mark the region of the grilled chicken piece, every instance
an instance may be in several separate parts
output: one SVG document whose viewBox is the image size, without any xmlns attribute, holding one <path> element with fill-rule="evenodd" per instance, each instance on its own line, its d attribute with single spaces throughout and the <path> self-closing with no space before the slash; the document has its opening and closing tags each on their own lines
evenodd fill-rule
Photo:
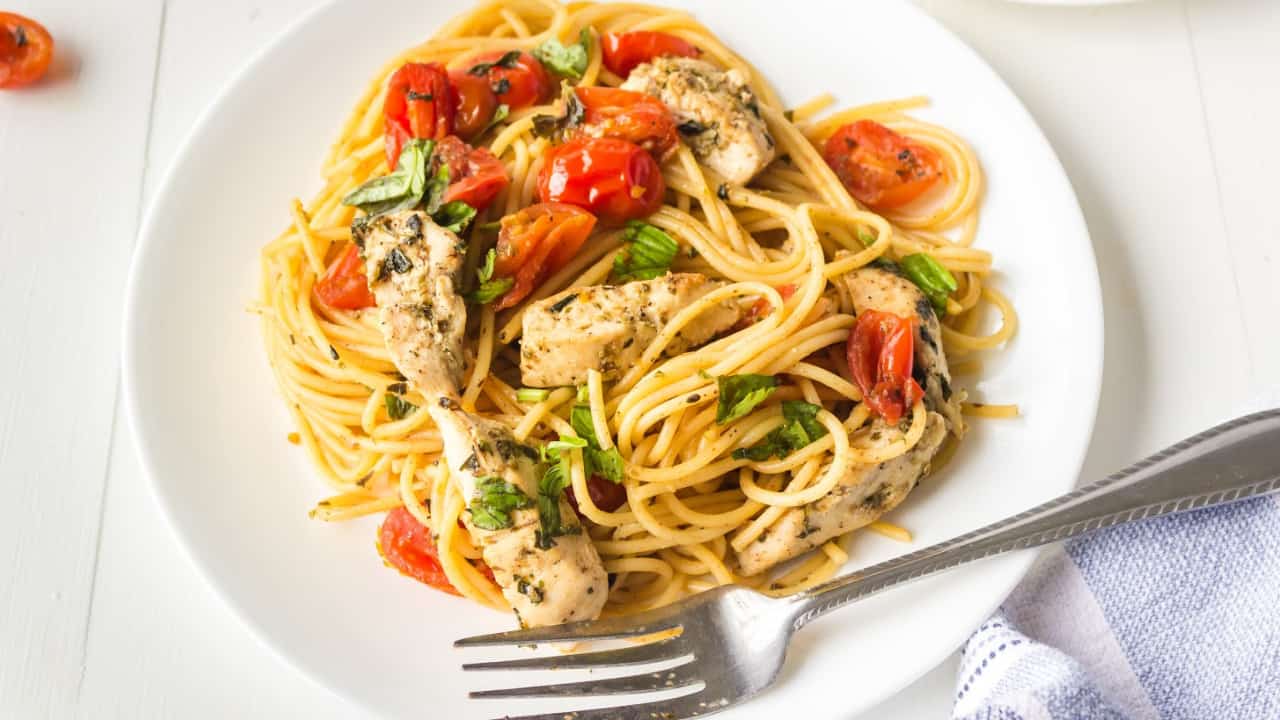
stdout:
<svg viewBox="0 0 1280 720">
<path fill-rule="evenodd" d="M 742 73 L 736 69 L 723 71 L 704 61 L 685 57 L 665 57 L 637 66 L 622 85 L 622 89 L 648 94 L 661 100 L 675 116 L 681 134 L 701 162 L 733 184 L 744 185 L 771 162 L 775 155 L 774 142 L 760 113 L 756 99 Z"/>
<path fill-rule="evenodd" d="M 757 539 L 737 554 L 742 574 L 748 576 L 758 574 L 843 534 L 872 523 L 901 503 L 927 471 L 929 463 L 947 435 L 946 423 L 939 414 L 930 412 L 923 435 L 914 447 L 904 454 L 879 464 L 854 466 L 831 492 L 810 504 L 788 510 Z M 903 437 L 902 431 L 877 420 L 871 426 L 872 445 L 882 447 Z"/>
<path fill-rule="evenodd" d="M 481 479 L 497 477 L 509 482 L 530 499 L 536 498 L 538 481 L 543 471 L 537 451 L 516 441 L 506 427 L 458 409 L 458 394 L 463 378 L 462 345 L 466 322 L 466 305 L 456 290 L 465 248 L 453 233 L 438 226 L 425 214 L 415 211 L 383 216 L 353 225 L 353 236 L 364 252 L 370 287 L 376 298 L 386 346 L 396 367 L 427 397 L 426 409 L 441 432 L 450 473 L 471 506 Z M 539 515 L 535 505 L 511 512 L 512 527 L 490 531 L 474 525 L 472 512 L 465 516 L 466 523 L 522 625 L 547 625 L 597 617 L 607 598 L 607 579 L 599 556 L 566 499 L 559 498 L 561 525 L 576 533 L 558 537 L 549 549 L 538 548 Z"/>
<path fill-rule="evenodd" d="M 550 387 L 585 383 L 589 369 L 596 369 L 607 380 L 616 379 L 628 370 L 675 315 L 698 299 L 725 284 L 695 273 L 677 273 L 646 281 L 638 281 L 615 286 L 595 286 L 563 292 L 530 305 L 524 313 L 521 355 L 522 382 L 529 387 Z M 664 356 L 672 356 L 702 344 L 736 324 L 741 316 L 741 309 L 731 301 L 723 301 L 704 311 L 682 329 L 665 348 Z"/>
<path fill-rule="evenodd" d="M 458 287 L 466 248 L 452 232 L 438 226 L 425 213 L 414 211 L 381 216 L 353 224 L 353 237 L 363 251 L 367 279 L 376 301 L 387 348 L 397 368 L 434 402 L 437 396 L 455 396 L 463 384 L 463 343 L 466 321 L 466 308 Z"/>
<path fill-rule="evenodd" d="M 946 358 L 941 345 L 942 336 L 940 323 L 932 305 L 915 284 L 903 276 L 892 265 L 878 264 L 860 268 L 845 275 L 845 281 L 851 293 L 855 312 L 860 313 L 868 309 L 891 313 L 905 318 L 914 317 L 919 320 L 914 335 L 914 375 L 925 392 L 925 403 L 928 408 L 943 415 L 951 431 L 959 437 L 965 430 L 960 407 L 964 393 L 953 391 Z"/>
<path fill-rule="evenodd" d="M 559 500 L 560 524 L 572 533 L 554 538 L 554 544 L 542 550 L 538 544 L 539 512 L 536 503 L 511 513 L 512 527 L 493 531 L 475 526 L 472 513 L 463 518 L 502 590 L 523 626 L 540 626 L 597 618 L 608 595 L 607 577 L 600 558 L 567 499 L 562 495 Z M 431 414 L 442 434 L 451 477 L 462 486 L 470 499 L 481 481 L 495 476 L 511 484 L 531 499 L 537 499 L 538 481 L 545 469 L 537 449 L 518 442 L 504 425 L 460 411 L 439 410 Z"/>
</svg>

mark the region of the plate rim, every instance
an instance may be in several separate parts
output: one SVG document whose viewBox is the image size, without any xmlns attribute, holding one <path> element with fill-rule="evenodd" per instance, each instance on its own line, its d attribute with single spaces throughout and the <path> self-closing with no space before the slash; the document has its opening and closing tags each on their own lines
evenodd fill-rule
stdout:
<svg viewBox="0 0 1280 720">
<path fill-rule="evenodd" d="M 170 533 L 177 539 L 181 552 L 207 586 L 270 654 L 314 684 L 357 709 L 380 717 L 381 711 L 346 687 L 328 682 L 319 669 L 298 655 L 289 652 L 212 571 L 190 533 L 179 526 L 173 506 L 175 499 L 164 489 L 154 464 L 154 440 L 140 431 L 142 411 L 136 389 L 141 383 L 137 367 L 140 281 L 149 251 L 157 241 L 158 209 L 171 192 L 179 171 L 192 153 L 196 140 L 211 123 L 226 99 L 276 48 L 337 6 L 352 0 L 325 0 L 295 18 L 244 60 L 204 105 L 170 159 L 148 202 L 132 250 L 126 282 L 121 352 L 121 388 L 123 407 L 133 446 L 152 499 Z M 1106 320 L 1096 256 L 1088 225 L 1069 174 L 1041 126 L 1016 92 L 984 57 L 955 32 L 910 0 L 893 0 L 901 9 L 949 38 L 988 74 L 996 86 L 1010 97 L 1061 178 L 1070 197 L 1070 204 L 1064 203 L 1064 217 L 1072 221 L 1071 235 L 1076 237 L 1091 272 L 1079 279 L 1088 287 L 1074 299 L 1087 316 L 1098 318 L 1085 332 L 1093 336 L 1089 362 L 1077 364 L 1092 391 L 1076 399 L 1086 406 L 1079 439 L 1067 454 L 1077 485 L 1096 429 L 1104 369 Z M 868 712 L 936 668 L 963 645 L 974 629 L 950 623 L 945 642 L 938 643 L 934 653 L 922 653 L 913 670 L 901 674 L 901 682 L 876 689 L 874 702 L 865 705 L 857 712 Z M 1024 578 L 1047 546 L 1004 557 L 1017 568 L 993 596 L 985 615 L 993 613 Z M 1045 4 L 1045 0 L 1029 0 L 1033 4 Z"/>
</svg>

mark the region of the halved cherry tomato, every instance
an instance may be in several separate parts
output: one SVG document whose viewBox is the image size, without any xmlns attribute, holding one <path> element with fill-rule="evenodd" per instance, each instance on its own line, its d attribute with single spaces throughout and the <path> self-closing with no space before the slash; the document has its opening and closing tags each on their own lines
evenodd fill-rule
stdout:
<svg viewBox="0 0 1280 720">
<path fill-rule="evenodd" d="M 454 595 L 460 594 L 447 578 L 439 559 L 439 552 L 430 530 L 421 524 L 407 509 L 401 507 L 388 512 L 378 532 L 378 550 L 385 563 L 403 574 L 427 585 Z"/>
<path fill-rule="evenodd" d="M 55 43 L 48 31 L 38 22 L 14 13 L 0 12 L 0 89 L 22 87 L 38 81 L 46 72 L 51 62 Z"/>
<path fill-rule="evenodd" d="M 667 108 L 662 102 L 646 94 L 605 87 L 579 87 L 574 90 L 584 110 L 583 123 L 578 130 L 580 134 L 592 137 L 610 137 L 629 141 L 652 153 L 656 158 L 661 159 L 677 146 L 679 141 L 674 120 Z"/>
<path fill-rule="evenodd" d="M 616 225 L 652 214 L 661 206 L 665 185 L 659 166 L 652 156 L 634 143 L 614 138 L 576 138 L 549 150 L 538 179 L 539 198 L 543 202 L 564 202 L 587 209 L 607 224 Z"/>
<path fill-rule="evenodd" d="M 455 71 L 450 73 L 450 82 L 454 90 L 456 105 L 454 120 L 454 131 L 464 139 L 471 139 L 487 128 L 493 117 L 499 102 L 486 77 L 480 77 L 464 72 Z"/>
<path fill-rule="evenodd" d="M 355 243 L 350 243 L 341 254 L 336 257 L 314 287 L 316 295 L 327 305 L 334 308 L 351 310 L 372 307 L 376 304 L 374 294 L 369 290 L 363 262 L 359 255 L 359 250 Z"/>
<path fill-rule="evenodd" d="M 734 327 L 740 329 L 753 325 L 770 312 L 773 306 L 768 299 L 761 297 L 749 308 L 742 318 Z M 775 287 L 784 301 L 791 297 L 797 289 L 796 284 L 785 284 Z"/>
<path fill-rule="evenodd" d="M 912 377 L 915 318 L 908 319 L 886 312 L 867 310 L 858 315 L 856 323 L 848 339 L 847 358 L 852 376 L 863 394 L 865 404 L 890 424 L 896 424 L 923 395 L 922 389 Z"/>
<path fill-rule="evenodd" d="M 522 53 L 510 63 L 511 67 L 493 64 L 486 69 L 476 67 L 485 64 L 498 63 L 506 54 L 500 51 L 477 56 L 472 65 L 466 72 L 479 75 L 486 78 L 499 103 L 508 105 L 513 110 L 540 103 L 550 98 L 556 89 L 550 76 L 540 61 L 528 53 Z"/>
<path fill-rule="evenodd" d="M 437 162 L 448 164 L 450 169 L 450 183 L 443 197 L 444 203 L 459 200 L 467 203 L 479 211 L 485 209 L 509 183 L 505 167 L 487 148 L 474 148 L 454 136 L 449 136 L 437 143 L 434 153 Z"/>
<path fill-rule="evenodd" d="M 614 483 L 597 475 L 593 475 L 588 478 L 587 483 L 588 492 L 592 501 L 596 507 L 605 512 L 613 512 L 623 505 L 627 500 L 626 487 L 620 483 Z M 586 519 L 580 510 L 573 488 L 569 486 L 566 490 L 566 496 L 573 508 L 580 518 Z"/>
<path fill-rule="evenodd" d="M 596 218 L 590 213 L 572 205 L 557 203 L 543 203 L 530 206 L 514 214 L 503 217 L 496 247 L 494 277 L 513 277 L 516 283 L 494 305 L 495 311 L 514 306 L 550 275 L 568 263 L 583 245 L 596 223 Z"/>
<path fill-rule="evenodd" d="M 601 39 L 604 66 L 620 77 L 626 77 L 634 67 L 660 56 L 674 56 L 697 57 L 701 52 L 696 46 L 674 35 L 653 31 L 634 31 L 622 33 L 605 33 Z"/>
<path fill-rule="evenodd" d="M 411 138 L 443 139 L 453 131 L 455 97 L 444 68 L 437 63 L 407 63 L 390 77 L 384 102 L 385 147 L 389 167 L 395 168 L 404 143 Z"/>
<path fill-rule="evenodd" d="M 934 150 L 871 120 L 859 120 L 838 129 L 826 142 L 823 153 L 825 160 L 856 199 L 872 208 L 891 209 L 900 207 L 917 198 L 943 177 L 943 162 Z"/>
</svg>

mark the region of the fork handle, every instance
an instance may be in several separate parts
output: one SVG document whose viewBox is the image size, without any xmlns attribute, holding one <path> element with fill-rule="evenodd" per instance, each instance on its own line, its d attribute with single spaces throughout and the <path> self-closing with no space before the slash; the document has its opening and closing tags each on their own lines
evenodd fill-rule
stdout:
<svg viewBox="0 0 1280 720">
<path fill-rule="evenodd" d="M 1280 490 L 1280 409 L 1241 417 L 1196 435 L 1108 477 L 1019 514 L 955 538 L 827 582 L 791 597 L 794 629 L 847 604 L 898 585 L 983 558 L 1072 538 L 1097 530 L 1132 521 L 1233 502 Z"/>
</svg>

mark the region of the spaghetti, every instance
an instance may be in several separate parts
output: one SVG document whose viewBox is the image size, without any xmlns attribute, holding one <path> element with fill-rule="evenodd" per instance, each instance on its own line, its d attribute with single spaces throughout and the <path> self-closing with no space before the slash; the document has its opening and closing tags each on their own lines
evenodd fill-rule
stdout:
<svg viewBox="0 0 1280 720">
<path fill-rule="evenodd" d="M 984 179 L 973 151 L 955 134 L 906 114 L 927 102 L 920 98 L 875 103 L 819 116 L 833 103 L 829 95 L 788 110 L 760 73 L 686 13 L 635 4 L 560 4 L 551 0 L 504 0 L 481 5 L 447 23 L 429 40 L 394 57 L 371 80 L 323 161 L 323 189 L 308 203 L 294 202 L 290 227 L 261 250 L 260 314 L 267 355 L 306 452 L 335 492 L 311 511 L 321 520 L 347 520 L 403 507 L 434 535 L 442 572 L 461 595 L 497 609 L 509 607 L 462 523 L 468 502 L 450 481 L 440 433 L 427 412 L 413 412 L 425 397 L 404 383 L 388 353 L 375 310 L 338 310 L 316 299 L 314 285 L 352 240 L 353 208 L 341 204 L 346 194 L 384 171 L 383 98 L 390 76 L 405 63 L 438 62 L 451 69 L 468 68 L 480 54 L 532 49 L 552 38 L 568 44 L 585 29 L 591 41 L 579 86 L 618 86 L 624 79 L 605 68 L 598 39 L 607 32 L 661 31 L 699 48 L 705 61 L 745 74 L 778 156 L 745 187 L 719 183 L 683 143 L 661 165 L 667 191 L 661 207 L 645 220 L 680 244 L 671 269 L 728 281 L 678 312 L 626 372 L 609 384 L 593 369 L 582 391 L 601 449 L 616 448 L 624 460 L 626 503 L 612 512 L 596 505 L 581 454 L 573 453 L 569 487 L 611 581 L 606 614 L 622 614 L 659 606 L 716 585 L 738 582 L 779 593 L 793 592 L 830 578 L 848 558 L 846 538 L 834 539 L 779 571 L 741 577 L 734 555 L 764 535 L 786 510 L 815 502 L 832 491 L 845 468 L 884 462 L 910 451 L 926 430 L 924 404 L 909 408 L 900 440 L 885 446 L 867 442 L 872 414 L 845 360 L 844 346 L 857 319 L 843 276 L 874 261 L 926 253 L 953 275 L 956 288 L 945 297 L 942 339 L 950 359 L 976 366 L 975 352 L 999 347 L 1014 335 L 1017 320 L 1011 303 L 989 283 L 993 256 L 974 246 Z M 531 303 L 564 290 L 607 283 L 624 233 L 598 228 L 582 249 L 516 306 L 496 313 L 489 304 L 470 314 L 462 408 L 508 426 L 519 441 L 537 445 L 575 431 L 568 418 L 580 391 L 568 387 L 522 395 L 518 386 L 523 313 Z M 822 156 L 821 146 L 837 129 L 860 120 L 872 120 L 932 150 L 941 159 L 945 184 L 922 201 L 878 214 L 860 205 Z M 536 203 L 537 179 L 552 141 L 534 133 L 535 117 L 562 112 L 558 102 L 520 108 L 483 135 L 511 182 L 462 238 L 485 243 L 485 224 Z M 784 421 L 778 401 L 801 400 L 821 407 L 814 418 L 826 434 L 785 457 L 750 461 L 733 452 L 763 440 Z M 760 299 L 756 322 L 668 359 L 662 352 L 680 330 L 717 303 Z M 731 423 L 717 424 L 717 376 L 771 374 L 782 382 L 772 398 Z M 974 404 L 965 407 L 969 415 L 1006 418 L 1016 407 Z M 870 529 L 906 541 L 907 531 L 878 521 Z M 981 332 L 991 307 L 1001 319 L 995 332 Z"/>
</svg>

